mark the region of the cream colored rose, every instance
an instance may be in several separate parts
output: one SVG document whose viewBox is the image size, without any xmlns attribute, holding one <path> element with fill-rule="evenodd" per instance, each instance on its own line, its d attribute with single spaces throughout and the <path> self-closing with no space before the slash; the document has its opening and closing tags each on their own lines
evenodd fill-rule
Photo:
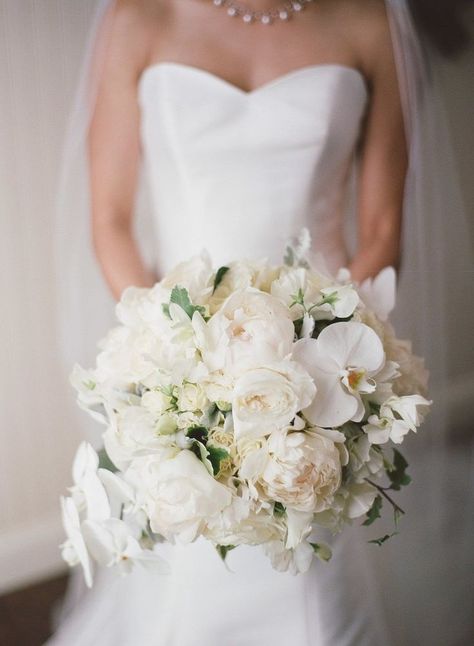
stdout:
<svg viewBox="0 0 474 646">
<path fill-rule="evenodd" d="M 237 380 L 235 385 L 232 406 L 235 434 L 237 439 L 245 435 L 256 437 L 267 435 L 273 430 L 285 427 L 292 421 L 297 412 L 308 406 L 314 397 L 316 389 L 311 378 L 303 368 L 295 362 L 286 361 L 263 368 L 247 371 Z"/>
<path fill-rule="evenodd" d="M 204 410 L 209 403 L 204 390 L 201 385 L 187 382 L 185 382 L 177 392 L 177 403 L 179 411 L 195 411 Z"/>
<path fill-rule="evenodd" d="M 228 264 L 228 270 L 224 275 L 219 285 L 209 300 L 210 314 L 214 314 L 228 297 L 235 292 L 249 287 L 253 287 L 264 292 L 269 292 L 273 281 L 279 277 L 280 268 L 270 266 L 266 261 L 254 262 L 237 261 Z"/>
</svg>

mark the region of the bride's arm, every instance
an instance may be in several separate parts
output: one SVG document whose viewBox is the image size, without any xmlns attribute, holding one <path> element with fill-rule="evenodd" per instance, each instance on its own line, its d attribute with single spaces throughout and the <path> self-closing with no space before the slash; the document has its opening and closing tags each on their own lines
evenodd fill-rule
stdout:
<svg viewBox="0 0 474 646">
<path fill-rule="evenodd" d="M 365 53 L 365 70 L 371 81 L 371 99 L 361 143 L 358 209 L 358 247 L 350 265 L 353 278 L 358 281 L 377 274 L 386 265 L 399 266 L 404 182 L 407 168 L 407 151 L 402 110 L 388 24 L 384 15 L 380 15 L 363 30 L 364 35 L 371 34 L 370 45 L 362 48 Z"/>
<path fill-rule="evenodd" d="M 144 58 L 147 54 L 139 17 L 133 9 L 132 3 L 118 2 L 116 6 L 101 75 L 97 100 L 92 117 L 88 140 L 90 175 L 93 243 L 95 252 L 106 280 L 115 298 L 119 298 L 123 289 L 130 285 L 151 286 L 157 279 L 144 264 L 133 235 L 133 213 L 140 155 L 139 128 L 139 107 L 137 101 L 137 78 L 145 63 Z"/>
</svg>

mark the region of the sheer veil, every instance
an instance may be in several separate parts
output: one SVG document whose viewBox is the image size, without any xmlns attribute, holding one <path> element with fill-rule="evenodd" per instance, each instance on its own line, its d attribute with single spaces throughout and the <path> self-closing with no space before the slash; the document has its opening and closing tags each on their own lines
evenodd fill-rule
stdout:
<svg viewBox="0 0 474 646">
<path fill-rule="evenodd" d="M 417 437 L 410 438 L 406 443 L 412 458 L 414 484 L 404 494 L 408 515 L 401 522 L 401 537 L 396 537 L 374 556 L 380 563 L 381 585 L 395 590 L 387 606 L 388 614 L 395 610 L 397 591 L 414 580 L 413 568 L 420 581 L 412 590 L 429 592 L 432 601 L 418 599 L 417 614 L 412 623 L 422 622 L 425 643 L 463 643 L 464 634 L 460 632 L 459 640 L 442 641 L 443 630 L 453 631 L 452 617 L 442 612 L 455 612 L 461 631 L 467 626 L 469 590 L 468 572 L 473 556 L 468 541 L 473 532 L 474 496 L 468 482 L 459 481 L 458 462 L 451 448 L 453 424 L 472 413 L 468 389 L 463 400 L 452 384 L 474 383 L 474 349 L 469 337 L 473 328 L 472 305 L 469 301 L 474 277 L 472 244 L 466 210 L 459 185 L 448 125 L 436 72 L 432 64 L 429 48 L 415 30 L 407 0 L 385 0 L 390 23 L 409 146 L 409 166 L 405 188 L 401 268 L 399 273 L 398 298 L 394 321 L 399 336 L 412 339 L 416 353 L 424 356 L 431 375 L 430 395 L 435 403 L 429 418 Z M 89 199 L 86 137 L 113 12 L 114 0 L 98 0 L 66 138 L 57 200 L 56 241 L 59 347 L 67 374 L 75 361 L 87 366 L 92 364 L 97 342 L 113 321 L 113 305 L 93 256 L 89 226 Z M 150 234 L 145 181 L 142 173 L 137 199 L 137 232 L 144 253 L 151 263 L 153 256 L 144 241 L 154 241 Z M 409 627 L 394 626 L 402 643 L 410 643 Z M 455 575 L 458 593 L 449 589 Z M 437 609 L 436 617 L 429 615 L 431 602 Z M 82 427 L 86 426 L 85 416 L 80 418 Z M 369 545 L 373 555 L 378 548 Z M 452 603 L 443 597 L 453 595 Z"/>
</svg>

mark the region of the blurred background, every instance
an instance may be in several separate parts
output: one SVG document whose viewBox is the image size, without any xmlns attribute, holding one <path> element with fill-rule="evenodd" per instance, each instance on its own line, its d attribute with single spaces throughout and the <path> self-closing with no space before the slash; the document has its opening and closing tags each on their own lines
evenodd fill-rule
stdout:
<svg viewBox="0 0 474 646">
<path fill-rule="evenodd" d="M 55 292 L 52 231 L 55 192 L 60 161 L 61 143 L 95 0 L 0 0 L 0 309 L 1 368 L 0 378 L 0 644 L 41 644 L 46 634 L 51 603 L 63 591 L 65 569 L 57 546 L 64 538 L 60 521 L 58 498 L 70 483 L 71 460 L 82 434 L 82 417 L 76 414 L 73 394 L 57 352 L 55 311 L 58 306 Z M 474 165 L 474 48 L 473 44 L 458 58 L 436 61 L 442 79 L 462 185 L 470 213 L 474 213 L 474 184 L 472 176 Z M 452 382 L 452 402 L 464 402 L 474 397 L 474 366 L 466 366 L 466 373 Z M 453 425 L 452 440 L 465 453 L 471 452 L 472 434 L 461 418 L 460 423 Z"/>
</svg>

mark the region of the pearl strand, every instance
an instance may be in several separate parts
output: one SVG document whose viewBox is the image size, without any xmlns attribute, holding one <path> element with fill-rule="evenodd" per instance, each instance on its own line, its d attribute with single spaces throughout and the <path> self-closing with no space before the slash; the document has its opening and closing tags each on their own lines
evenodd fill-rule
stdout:
<svg viewBox="0 0 474 646">
<path fill-rule="evenodd" d="M 292 14 L 301 12 L 312 0 L 290 0 L 274 8 L 267 10 L 253 10 L 243 3 L 232 0 L 211 0 L 216 7 L 221 7 L 226 8 L 227 14 L 231 17 L 241 18 L 245 24 L 250 24 L 256 22 L 266 25 L 272 24 L 275 20 L 284 22 L 289 20 Z"/>
</svg>

